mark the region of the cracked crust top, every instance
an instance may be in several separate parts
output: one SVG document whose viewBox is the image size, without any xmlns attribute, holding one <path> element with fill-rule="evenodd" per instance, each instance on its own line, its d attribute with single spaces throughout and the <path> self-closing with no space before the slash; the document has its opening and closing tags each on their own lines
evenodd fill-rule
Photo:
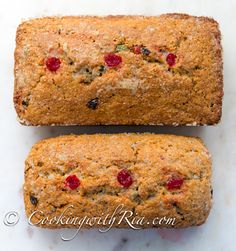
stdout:
<svg viewBox="0 0 236 251">
<path fill-rule="evenodd" d="M 222 107 L 223 86 L 221 46 L 220 41 L 221 37 L 217 22 L 212 19 L 204 17 L 195 17 L 182 14 L 168 14 L 157 17 L 129 16 L 118 16 L 96 17 L 89 16 L 77 17 L 51 17 L 35 19 L 25 22 L 19 26 L 17 32 L 15 56 L 15 81 L 14 104 L 20 120 L 23 124 L 34 125 L 79 125 L 120 124 L 205 125 L 215 124 L 220 120 Z M 122 58 L 122 64 L 116 68 L 105 67 L 104 56 L 109 53 L 115 53 Z M 51 72 L 45 68 L 45 60 L 49 57 L 56 57 L 61 59 L 61 67 L 55 72 Z M 176 64 L 170 68 L 166 62 L 166 56 L 170 53 L 176 54 Z M 142 46 L 148 50 L 145 55 L 133 53 L 132 48 L 136 45 Z M 89 107 L 90 100 L 96 100 L 96 104 Z"/>
<path fill-rule="evenodd" d="M 205 221 L 209 213 L 211 206 L 211 162 L 209 153 L 201 141 L 197 138 L 168 135 L 141 134 L 98 135 L 65 136 L 41 141 L 33 147 L 26 161 L 25 170 L 24 196 L 26 212 L 28 217 L 35 211 L 41 210 L 48 218 L 58 217 L 69 205 L 73 205 L 72 215 L 81 218 L 86 216 L 91 217 L 99 217 L 113 212 L 118 205 L 124 204 L 126 210 L 130 210 L 139 216 L 143 216 L 150 221 L 156 217 L 164 217 L 177 218 L 174 226 L 163 225 L 159 227 L 184 227 L 200 225 Z M 117 172 L 124 169 L 129 172 L 134 182 L 127 188 L 122 187 L 117 180 Z M 73 190 L 65 186 L 66 178 L 71 175 L 76 175 L 80 181 L 79 187 Z M 181 177 L 183 183 L 181 187 L 171 190 L 167 189 L 167 183 L 171 177 Z M 53 228 L 68 227 L 73 228 L 73 225 L 49 224 L 39 225 L 41 227 Z M 44 217 L 38 215 L 31 219 L 35 224 Z M 124 224 L 115 225 L 117 227 L 128 227 Z M 145 224 L 144 228 L 153 226 Z"/>
</svg>

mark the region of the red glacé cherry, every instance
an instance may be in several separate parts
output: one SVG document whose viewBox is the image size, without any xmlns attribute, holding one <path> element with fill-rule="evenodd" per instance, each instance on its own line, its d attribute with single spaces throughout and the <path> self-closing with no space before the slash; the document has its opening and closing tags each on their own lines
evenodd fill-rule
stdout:
<svg viewBox="0 0 236 251">
<path fill-rule="evenodd" d="M 59 58 L 53 57 L 49 57 L 48 59 L 47 57 L 46 64 L 47 69 L 53 72 L 57 71 L 60 67 L 61 63 L 61 60 Z"/>
<path fill-rule="evenodd" d="M 122 170 L 118 173 L 117 178 L 118 182 L 124 187 L 127 188 L 132 185 L 133 181 L 131 175 L 128 171 L 123 169 L 124 170 Z"/>
<path fill-rule="evenodd" d="M 79 187 L 80 183 L 80 182 L 76 175 L 71 175 L 67 177 L 65 181 L 65 186 L 68 187 L 73 190 Z"/>
<path fill-rule="evenodd" d="M 109 53 L 111 54 L 108 54 L 104 56 L 104 60 L 107 66 L 111 68 L 114 68 L 118 66 L 122 63 L 122 58 L 120 56 L 113 53 Z"/>
<path fill-rule="evenodd" d="M 141 46 L 137 45 L 136 45 L 134 46 L 133 47 L 133 53 L 136 54 L 141 54 Z"/>
<path fill-rule="evenodd" d="M 183 183 L 183 179 L 181 178 L 172 178 L 167 182 L 167 186 L 168 190 L 179 189 L 181 188 L 179 187 L 181 187 Z"/>
<path fill-rule="evenodd" d="M 175 54 L 171 53 L 169 53 L 166 58 L 166 61 L 170 67 L 174 66 L 175 65 L 177 56 Z"/>
</svg>

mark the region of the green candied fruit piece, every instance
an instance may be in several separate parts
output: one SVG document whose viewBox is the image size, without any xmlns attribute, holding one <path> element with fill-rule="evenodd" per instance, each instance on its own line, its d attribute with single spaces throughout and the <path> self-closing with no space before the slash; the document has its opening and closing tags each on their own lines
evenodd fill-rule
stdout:
<svg viewBox="0 0 236 251">
<path fill-rule="evenodd" d="M 114 51 L 118 52 L 128 50 L 128 47 L 124 44 L 120 44 L 116 46 L 116 50 Z"/>
</svg>

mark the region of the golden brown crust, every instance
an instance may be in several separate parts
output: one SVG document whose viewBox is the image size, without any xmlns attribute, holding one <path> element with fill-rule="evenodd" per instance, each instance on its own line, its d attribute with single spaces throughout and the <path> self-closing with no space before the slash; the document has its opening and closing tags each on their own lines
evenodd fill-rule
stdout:
<svg viewBox="0 0 236 251">
<path fill-rule="evenodd" d="M 86 217 L 98 217 L 113 212 L 118 205 L 124 204 L 125 208 L 151 221 L 156 217 L 177 218 L 174 225 L 162 225 L 158 227 L 172 227 L 176 228 L 200 225 L 205 222 L 211 207 L 211 162 L 209 153 L 201 141 L 197 138 L 168 135 L 142 134 L 127 134 L 105 135 L 98 134 L 96 135 L 66 136 L 44 140 L 34 145 L 26 161 L 25 172 L 24 197 L 26 213 L 28 218 L 35 211 L 43 211 L 45 217 L 59 217 L 69 205 L 73 205 L 72 215 L 81 218 Z M 117 180 L 117 173 L 123 169 L 127 170 L 132 175 L 133 183 L 129 188 L 122 187 Z M 80 181 L 80 185 L 77 189 L 73 190 L 65 186 L 65 180 L 70 175 L 76 175 Z M 167 188 L 167 183 L 171 177 L 181 177 L 184 181 L 180 188 L 171 190 Z M 55 228 L 67 227 L 74 228 L 73 224 L 67 225 L 46 223 L 45 225 L 39 224 L 40 227 Z M 35 217 L 30 220 L 35 224 L 40 220 L 44 219 L 42 215 Z M 30 196 L 37 199 L 37 203 L 31 203 Z M 114 225 L 114 227 L 127 227 L 127 224 Z M 143 228 L 152 227 L 152 225 L 143 224 Z"/>
<path fill-rule="evenodd" d="M 20 120 L 23 124 L 34 125 L 87 125 L 112 124 L 130 125 L 134 124 L 189 125 L 209 125 L 218 123 L 221 117 L 223 89 L 221 36 L 217 22 L 211 18 L 203 17 L 195 17 L 183 14 L 167 14 L 157 17 L 129 16 L 118 16 L 96 17 L 89 16 L 79 17 L 52 17 L 35 19 L 25 22 L 18 27 L 16 40 L 17 46 L 15 52 L 15 82 L 14 101 L 16 110 Z M 105 66 L 104 55 L 115 51 L 119 44 L 125 45 L 126 49 L 115 53 L 122 57 L 122 65 L 114 69 L 106 68 L 100 75 L 99 67 Z M 55 74 L 45 69 L 45 58 L 55 56 L 61 59 L 62 65 Z M 132 52 L 132 45 L 143 45 L 152 53 L 148 56 L 138 55 Z M 177 63 L 172 67 L 168 67 L 165 58 L 168 53 L 174 53 L 177 57 Z M 87 108 L 87 103 L 93 99 L 98 99 L 98 106 L 95 110 Z"/>
</svg>

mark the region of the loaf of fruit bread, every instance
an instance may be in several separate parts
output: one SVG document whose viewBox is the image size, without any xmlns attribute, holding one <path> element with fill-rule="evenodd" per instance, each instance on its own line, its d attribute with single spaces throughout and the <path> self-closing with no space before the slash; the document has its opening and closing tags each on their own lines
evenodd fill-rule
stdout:
<svg viewBox="0 0 236 251">
<path fill-rule="evenodd" d="M 199 138 L 168 135 L 144 134 L 116 134 L 112 135 L 94 134 L 96 135 L 65 136 L 43 140 L 34 145 L 26 161 L 25 172 L 24 197 L 26 213 L 31 224 L 41 227 L 52 228 L 79 228 L 83 218 L 88 221 L 80 226 L 84 228 L 95 227 L 103 228 L 116 227 L 124 228 L 131 227 L 129 223 L 137 228 L 165 227 L 172 228 L 179 228 L 199 225 L 205 222 L 210 211 L 212 198 L 211 181 L 211 163 L 210 154 Z M 142 222 L 135 220 L 144 218 Z M 99 222 L 93 219 L 103 219 Z M 58 220 L 63 216 L 63 221 Z M 90 220 L 94 223 L 89 224 Z"/>
<path fill-rule="evenodd" d="M 221 115 L 223 90 L 222 75 L 221 37 L 217 22 L 210 18 L 189 16 L 182 14 L 167 14 L 155 17 L 133 16 L 118 16 L 96 17 L 91 16 L 69 17 L 49 17 L 30 20 L 20 25 L 17 31 L 15 57 L 15 80 L 14 103 L 20 122 L 26 125 L 160 125 L 211 125 L 219 122 Z"/>
</svg>

